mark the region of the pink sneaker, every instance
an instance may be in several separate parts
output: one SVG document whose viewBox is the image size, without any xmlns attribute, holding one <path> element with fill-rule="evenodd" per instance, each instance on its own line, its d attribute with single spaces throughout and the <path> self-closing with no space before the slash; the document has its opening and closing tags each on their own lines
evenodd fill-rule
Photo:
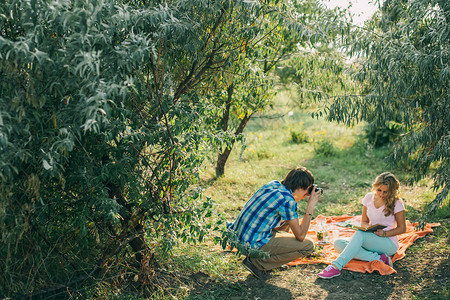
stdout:
<svg viewBox="0 0 450 300">
<path fill-rule="evenodd" d="M 319 277 L 325 279 L 329 279 L 340 275 L 341 274 L 339 270 L 340 269 L 338 269 L 331 265 L 328 265 L 322 272 L 318 274 Z"/>
<path fill-rule="evenodd" d="M 393 267 L 393 265 L 392 261 L 390 257 L 383 253 L 383 254 L 380 255 L 380 261 L 381 261 L 385 264 L 391 266 L 389 267 Z"/>
</svg>

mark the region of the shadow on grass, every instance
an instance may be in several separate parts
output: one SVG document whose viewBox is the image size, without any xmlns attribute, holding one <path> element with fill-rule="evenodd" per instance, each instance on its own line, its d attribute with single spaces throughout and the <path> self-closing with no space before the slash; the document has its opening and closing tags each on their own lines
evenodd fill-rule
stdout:
<svg viewBox="0 0 450 300">
<path fill-rule="evenodd" d="M 322 299 L 380 299 L 380 300 L 392 298 L 394 291 L 395 285 L 388 283 L 390 279 L 389 276 L 382 276 L 376 273 L 372 274 L 354 272 L 346 270 L 343 270 L 340 276 L 332 279 L 323 279 L 317 278 L 314 283 L 319 287 L 327 292 L 329 294 Z"/>
<path fill-rule="evenodd" d="M 448 272 L 450 265 L 449 257 L 445 258 L 429 258 L 429 260 L 424 262 L 419 261 L 417 264 L 413 265 L 409 262 L 402 263 L 397 269 L 399 274 L 398 283 L 412 286 L 411 291 L 412 294 L 419 299 L 450 299 L 450 272 Z M 423 253 L 422 255 L 426 257 L 435 256 L 435 253 L 431 254 Z M 440 261 L 437 264 L 436 261 Z"/>
<path fill-rule="evenodd" d="M 450 254 L 450 239 L 448 232 L 450 228 L 449 223 L 449 218 L 438 220 L 441 226 L 433 228 L 434 233 L 416 241 L 407 256 L 396 264 L 396 269 L 398 273 L 398 283 L 411 286 L 410 290 L 412 294 L 420 299 L 450 299 L 450 272 L 447 271 L 450 269 L 449 252 Z"/>
<path fill-rule="evenodd" d="M 273 285 L 267 282 L 267 279 L 259 279 L 249 274 L 246 280 L 233 281 L 219 280 L 211 280 L 211 277 L 203 273 L 199 272 L 199 273 L 194 274 L 190 277 L 196 282 L 195 288 L 191 290 L 190 296 L 186 299 L 200 299 L 204 300 L 209 299 L 225 299 L 229 300 L 248 299 L 292 299 L 292 295 L 289 289 Z"/>
<path fill-rule="evenodd" d="M 430 269 L 427 273 L 427 277 L 432 280 L 425 281 L 428 282 L 421 287 L 420 291 L 414 291 L 415 296 L 431 299 L 450 299 L 450 272 L 448 271 L 450 268 L 450 262 L 448 257 L 442 261 L 434 270 Z"/>
</svg>

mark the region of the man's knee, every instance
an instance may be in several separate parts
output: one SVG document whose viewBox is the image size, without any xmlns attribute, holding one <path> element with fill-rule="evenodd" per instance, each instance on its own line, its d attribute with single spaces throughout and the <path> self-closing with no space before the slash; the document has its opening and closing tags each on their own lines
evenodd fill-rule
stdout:
<svg viewBox="0 0 450 300">
<path fill-rule="evenodd" d="M 306 255 L 307 255 L 313 252 L 315 247 L 314 243 L 311 239 L 307 238 L 305 238 L 302 243 L 302 248 L 298 251 Z"/>
</svg>

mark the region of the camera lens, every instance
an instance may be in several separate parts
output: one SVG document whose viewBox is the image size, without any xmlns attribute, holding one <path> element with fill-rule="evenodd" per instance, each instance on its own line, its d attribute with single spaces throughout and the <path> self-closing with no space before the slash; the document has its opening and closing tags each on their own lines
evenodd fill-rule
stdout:
<svg viewBox="0 0 450 300">
<path fill-rule="evenodd" d="M 320 192 L 322 195 L 323 193 L 323 189 L 320 188 L 316 186 L 311 186 L 308 188 L 308 194 L 312 195 L 311 194 L 314 187 L 315 187 L 315 192 L 321 191 Z"/>
</svg>

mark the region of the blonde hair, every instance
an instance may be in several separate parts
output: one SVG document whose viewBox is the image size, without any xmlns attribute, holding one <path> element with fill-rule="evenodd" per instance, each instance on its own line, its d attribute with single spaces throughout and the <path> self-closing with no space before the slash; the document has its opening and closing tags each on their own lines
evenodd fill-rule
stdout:
<svg viewBox="0 0 450 300">
<path fill-rule="evenodd" d="M 384 211 L 386 217 L 393 214 L 396 201 L 400 199 L 400 183 L 396 176 L 389 172 L 384 172 L 376 177 L 375 181 L 372 185 L 373 187 L 372 191 L 375 192 L 378 187 L 382 185 L 388 186 L 388 194 L 386 198 L 385 208 Z"/>
</svg>

